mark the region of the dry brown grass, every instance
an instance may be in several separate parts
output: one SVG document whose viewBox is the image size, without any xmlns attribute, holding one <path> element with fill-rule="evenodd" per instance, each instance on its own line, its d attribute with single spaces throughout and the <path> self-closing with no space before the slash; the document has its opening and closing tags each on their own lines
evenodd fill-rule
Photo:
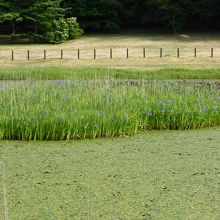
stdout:
<svg viewBox="0 0 220 220">
<path fill-rule="evenodd" d="M 219 47 L 220 39 L 217 35 L 209 35 L 199 34 L 190 35 L 190 38 L 186 39 L 181 38 L 171 35 L 159 35 L 157 36 L 149 34 L 122 34 L 118 35 L 95 35 L 83 36 L 82 38 L 64 43 L 59 45 L 35 44 L 0 45 L 0 64 L 2 67 L 11 66 L 29 65 L 50 66 L 89 67 L 111 67 L 135 69 L 162 68 L 166 67 L 189 68 L 220 68 L 220 45 Z M 43 50 L 47 49 L 47 61 L 43 60 Z M 214 47 L 214 58 L 210 58 L 210 49 Z M 97 57 L 95 61 L 93 58 L 93 49 L 96 48 Z M 60 50 L 63 48 L 64 60 L 60 60 Z M 113 48 L 113 59 L 109 59 L 110 55 L 109 48 Z M 11 50 L 14 50 L 14 62 L 11 61 Z M 160 48 L 163 48 L 163 58 L 159 57 L 160 53 L 159 52 Z M 126 48 L 129 48 L 129 59 L 126 59 Z M 27 50 L 30 50 L 30 61 L 27 61 Z M 146 59 L 143 58 L 143 48 L 146 48 Z M 77 59 L 77 49 L 80 49 L 80 60 Z M 180 58 L 177 58 L 177 48 L 180 48 Z M 194 48 L 197 48 L 197 58 L 194 58 Z"/>
</svg>

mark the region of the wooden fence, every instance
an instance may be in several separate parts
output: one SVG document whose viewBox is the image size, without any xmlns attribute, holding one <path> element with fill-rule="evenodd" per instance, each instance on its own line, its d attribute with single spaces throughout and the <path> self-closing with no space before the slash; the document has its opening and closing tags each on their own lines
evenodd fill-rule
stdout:
<svg viewBox="0 0 220 220">
<path fill-rule="evenodd" d="M 56 52 L 53 52 L 54 57 L 52 57 L 48 58 L 46 48 L 39 53 L 37 59 L 40 59 L 45 60 L 53 58 L 60 59 L 62 60 L 66 58 L 65 55 L 65 51 L 64 49 L 56 50 Z M 20 60 L 22 56 L 18 53 L 16 53 L 16 50 L 11 50 L 11 58 L 8 56 L 1 57 L 1 59 L 5 59 L 9 60 L 10 59 L 13 61 L 17 59 Z M 132 55 L 132 51 L 128 48 L 125 49 L 123 49 L 125 53 L 119 58 L 124 59 L 129 59 L 131 54 L 133 58 L 136 56 Z M 36 60 L 36 58 L 32 57 L 32 53 L 34 50 L 34 48 L 31 52 L 31 50 L 27 50 L 26 52 L 26 56 L 24 58 L 24 54 L 23 52 L 22 60 Z M 137 57 L 138 58 L 142 57 L 146 58 L 150 56 L 150 52 L 147 48 L 143 48 L 142 50 L 142 54 Z M 105 54 L 105 58 L 108 59 L 112 59 L 117 57 L 114 57 L 114 49 L 110 48 L 107 56 L 107 54 Z M 92 52 L 90 57 L 88 58 L 96 60 L 98 56 L 98 50 L 96 49 L 92 49 L 94 50 L 89 50 Z M 83 56 L 80 49 L 78 49 L 74 51 L 71 51 L 77 54 L 78 55 L 74 58 L 79 60 L 84 58 L 83 57 Z M 205 57 L 214 58 L 214 48 L 209 48 L 210 52 L 205 55 L 207 56 Z M 164 50 L 163 48 L 159 48 L 158 53 L 158 57 L 161 58 L 165 57 Z M 195 57 L 193 58 L 199 57 L 197 48 L 194 48 L 192 51 L 191 57 Z M 171 56 L 175 57 L 180 58 L 182 54 L 181 55 L 181 50 L 182 49 L 178 48 L 176 50 L 176 54 Z M 219 52 L 219 56 L 220 58 L 220 54 Z"/>
</svg>

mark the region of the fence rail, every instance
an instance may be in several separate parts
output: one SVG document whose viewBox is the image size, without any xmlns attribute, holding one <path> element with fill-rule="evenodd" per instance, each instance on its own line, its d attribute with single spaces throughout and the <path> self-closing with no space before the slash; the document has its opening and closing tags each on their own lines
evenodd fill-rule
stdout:
<svg viewBox="0 0 220 220">
<path fill-rule="evenodd" d="M 197 48 L 192 49 L 190 53 L 189 47 L 187 53 L 184 54 L 184 48 L 182 51 L 181 48 L 172 49 L 172 53 L 167 53 L 165 48 L 158 48 L 158 56 L 155 47 L 154 49 L 142 48 L 142 53 L 139 47 L 139 52 L 132 53 L 133 47 L 132 49 L 126 48 L 127 49 L 119 48 L 113 48 L 115 49 L 109 48 L 111 49 L 95 49 L 91 50 L 87 49 L 76 49 L 72 50 L 68 49 L 53 50 L 53 53 L 50 49 L 38 50 L 33 50 L 35 49 L 29 50 L 11 50 L 11 55 L 9 55 L 9 51 L 3 51 L 5 52 L 3 56 L 1 56 L 1 50 L 0 53 L 0 59 L 9 60 L 35 60 L 62 59 L 60 60 L 67 59 L 96 59 L 103 58 L 108 59 L 119 58 L 123 59 L 136 58 L 144 58 L 155 57 L 162 58 L 167 56 L 179 58 L 184 57 L 192 57 L 196 58 L 200 56 Z M 205 53 L 200 52 L 203 56 L 200 57 L 215 58 L 220 58 L 220 51 L 215 54 L 214 48 L 209 48 L 211 49 L 206 49 Z M 117 51 L 117 56 L 113 53 L 118 49 L 120 49 L 120 55 Z M 48 51 L 50 51 L 50 56 L 48 56 Z M 151 50 L 154 50 L 154 53 L 151 53 Z M 68 56 L 65 55 L 68 51 Z M 105 53 L 102 52 L 105 50 Z M 84 55 L 83 53 L 84 50 Z"/>
</svg>

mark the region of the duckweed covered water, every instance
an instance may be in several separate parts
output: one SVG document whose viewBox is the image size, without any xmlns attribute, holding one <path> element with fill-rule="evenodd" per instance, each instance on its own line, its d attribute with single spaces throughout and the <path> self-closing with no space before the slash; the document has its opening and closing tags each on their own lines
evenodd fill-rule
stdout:
<svg viewBox="0 0 220 220">
<path fill-rule="evenodd" d="M 42 142 L 0 141 L 0 164 L 4 163 L 6 176 L 5 185 L 7 192 L 7 196 L 9 216 L 11 220 L 24 219 L 85 219 L 108 220 L 116 219 L 131 220 L 162 219 L 166 220 L 175 219 L 220 219 L 220 193 L 219 189 L 220 179 L 220 168 L 219 164 L 220 150 L 220 128 L 183 131 L 154 131 L 128 138 L 102 139 L 67 142 Z M 0 200 L 2 200 L 3 193 L 0 193 Z"/>
</svg>

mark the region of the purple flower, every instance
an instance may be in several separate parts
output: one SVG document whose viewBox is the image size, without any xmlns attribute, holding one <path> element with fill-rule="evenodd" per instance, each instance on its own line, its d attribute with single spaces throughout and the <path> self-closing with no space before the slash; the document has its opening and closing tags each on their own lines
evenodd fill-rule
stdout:
<svg viewBox="0 0 220 220">
<path fill-rule="evenodd" d="M 220 97 L 215 97 L 214 100 L 219 101 L 220 101 Z"/>
<path fill-rule="evenodd" d="M 57 80 L 57 84 L 60 85 L 62 85 L 64 81 L 62 80 Z"/>
<path fill-rule="evenodd" d="M 125 116 L 123 116 L 122 119 L 125 123 L 127 121 L 127 117 Z"/>
<path fill-rule="evenodd" d="M 100 111 L 102 112 L 99 112 L 99 115 L 102 116 L 104 115 L 104 112 Z"/>
<path fill-rule="evenodd" d="M 95 122 L 93 123 L 95 127 L 98 125 L 97 121 L 93 121 Z"/>
<path fill-rule="evenodd" d="M 172 100 L 168 100 L 170 99 L 166 100 L 167 103 L 172 103 Z"/>
<path fill-rule="evenodd" d="M 165 105 L 165 103 L 161 101 L 160 102 L 159 100 L 158 105 L 163 106 Z"/>
<path fill-rule="evenodd" d="M 165 111 L 167 110 L 163 109 L 162 108 L 161 113 L 165 113 Z"/>
<path fill-rule="evenodd" d="M 146 113 L 147 117 L 152 117 L 153 116 L 153 112 L 148 112 Z"/>
<path fill-rule="evenodd" d="M 207 110 L 206 106 L 205 105 L 204 107 L 203 105 L 202 110 L 205 114 Z"/>
<path fill-rule="evenodd" d="M 1 86 L 0 84 L 0 91 L 4 90 L 4 86 Z"/>
<path fill-rule="evenodd" d="M 113 122 L 115 121 L 115 117 L 113 115 L 111 118 L 112 123 Z"/>
<path fill-rule="evenodd" d="M 59 120 L 63 123 L 66 121 L 64 120 L 66 119 L 62 118 Z"/>
<path fill-rule="evenodd" d="M 219 106 L 212 106 L 212 107 L 214 110 L 218 110 L 219 108 Z"/>
<path fill-rule="evenodd" d="M 43 110 L 42 113 L 46 116 L 50 115 L 49 114 L 48 110 Z"/>
</svg>

